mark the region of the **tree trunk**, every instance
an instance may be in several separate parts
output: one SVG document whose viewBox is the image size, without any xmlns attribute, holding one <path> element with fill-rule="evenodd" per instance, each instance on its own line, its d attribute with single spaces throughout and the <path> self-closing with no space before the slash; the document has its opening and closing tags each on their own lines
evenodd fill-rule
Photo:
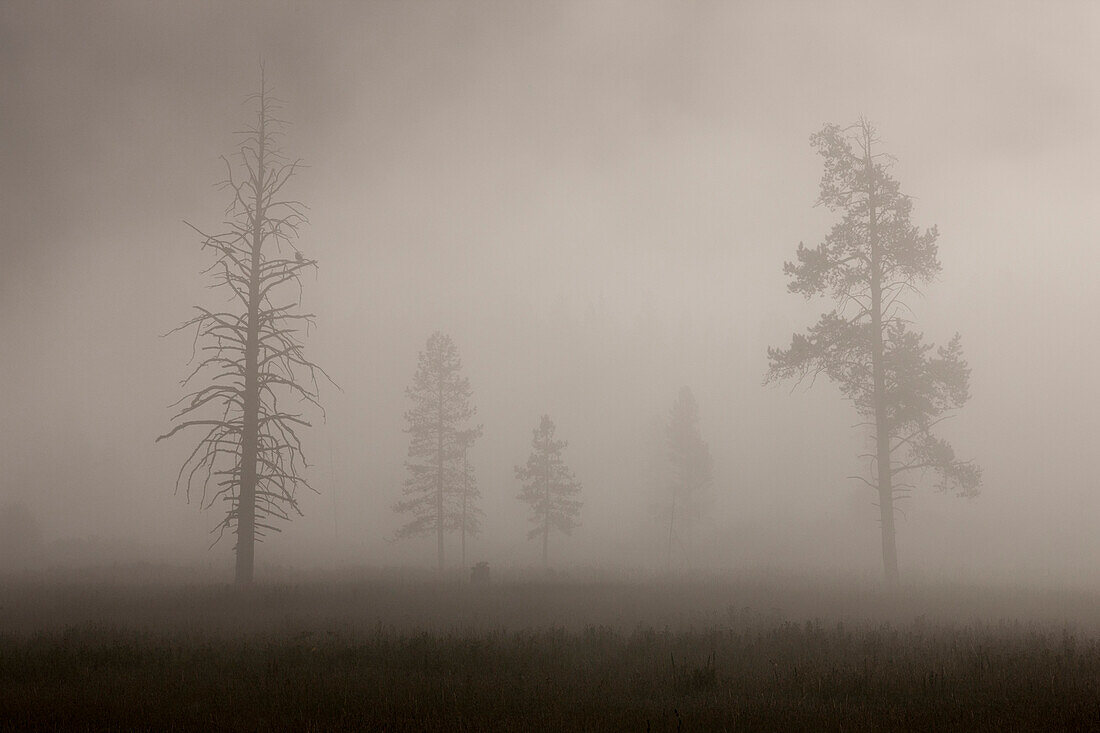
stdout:
<svg viewBox="0 0 1100 733">
<path fill-rule="evenodd" d="M 674 514 L 675 510 L 675 494 L 673 494 L 670 509 L 670 516 L 668 536 L 667 555 L 667 572 L 671 574 L 672 543 L 673 541 Z"/>
<path fill-rule="evenodd" d="M 550 464 L 548 456 L 546 462 L 545 484 L 543 542 L 543 562 L 544 568 L 548 568 L 548 542 L 550 519 Z"/>
<path fill-rule="evenodd" d="M 889 586 L 896 586 L 899 581 L 893 506 L 894 500 L 892 486 L 891 435 L 886 408 L 886 396 L 882 310 L 881 257 L 878 240 L 873 171 L 873 164 L 868 139 L 865 166 L 868 178 L 869 212 L 868 234 L 871 248 L 871 296 L 872 360 L 874 387 L 874 401 L 876 440 L 876 482 L 879 495 L 880 519 L 885 582 Z"/>
<path fill-rule="evenodd" d="M 464 573 L 466 566 L 466 542 L 467 520 L 468 469 L 468 452 L 464 446 L 463 463 L 463 488 L 462 511 L 461 544 L 461 560 Z"/>
<path fill-rule="evenodd" d="M 444 540 L 443 507 L 443 490 L 444 486 L 443 467 L 443 392 L 442 380 L 440 381 L 439 390 L 437 433 L 437 486 L 436 499 L 437 551 L 438 571 L 441 575 L 444 570 Z"/>
<path fill-rule="evenodd" d="M 265 145 L 266 112 L 264 96 L 266 91 L 261 84 L 260 111 L 258 129 L 258 151 L 255 178 L 253 183 L 254 207 L 246 332 L 244 393 L 242 403 L 242 431 L 236 533 L 237 531 L 235 582 L 239 585 L 251 584 L 254 576 L 255 525 L 258 445 L 259 397 L 258 371 L 260 293 L 259 288 L 264 211 Z"/>
</svg>

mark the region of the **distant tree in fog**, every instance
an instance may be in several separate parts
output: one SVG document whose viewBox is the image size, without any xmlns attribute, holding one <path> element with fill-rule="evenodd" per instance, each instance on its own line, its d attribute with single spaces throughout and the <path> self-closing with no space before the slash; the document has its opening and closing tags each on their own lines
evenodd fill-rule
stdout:
<svg viewBox="0 0 1100 733">
<path fill-rule="evenodd" d="M 260 91 L 248 98 L 256 104 L 255 121 L 242 132 L 240 146 L 232 161 L 224 157 L 227 178 L 221 185 L 231 198 L 220 233 L 208 233 L 194 227 L 214 262 L 204 271 L 228 300 L 221 311 L 195 306 L 196 315 L 173 331 L 195 328 L 194 368 L 182 384 L 195 388 L 174 405 L 181 408 L 173 418 L 175 426 L 157 441 L 194 428 L 202 436 L 178 472 L 176 487 L 184 486 L 189 501 L 195 485 L 201 488 L 200 505 L 205 509 L 221 501 L 226 513 L 215 529 L 219 539 L 227 528 L 236 535 L 236 583 L 247 584 L 254 578 L 254 543 L 268 531 L 279 531 L 274 522 L 299 513 L 297 491 L 311 488 L 302 473 L 306 466 L 298 431 L 310 425 L 301 412 L 302 405 L 319 410 L 317 376 L 326 374 L 304 355 L 302 337 L 315 318 L 301 309 L 302 273 L 317 266 L 316 260 L 304 256 L 295 245 L 300 227 L 307 222 L 303 204 L 287 196 L 286 187 L 301 164 L 284 158 L 278 145 L 285 124 L 276 118 L 280 106 L 261 77 Z"/>
<path fill-rule="evenodd" d="M 438 567 L 441 572 L 445 568 L 444 537 L 446 531 L 461 531 L 464 564 L 466 535 L 479 532 L 476 483 L 468 461 L 468 449 L 481 434 L 481 426 L 471 427 L 466 424 L 477 411 L 470 403 L 471 391 L 468 379 L 461 375 L 461 361 L 452 338 L 436 331 L 428 339 L 426 349 L 420 353 L 412 384 L 405 392 L 413 404 L 406 413 L 410 443 L 406 464 L 408 475 L 403 490 L 404 498 L 395 504 L 394 511 L 411 515 L 411 519 L 397 531 L 398 538 L 436 535 Z"/>
<path fill-rule="evenodd" d="M 0 567 L 12 568 L 39 561 L 42 548 L 42 529 L 37 519 L 22 501 L 6 504 L 0 511 Z"/>
<path fill-rule="evenodd" d="M 662 513 L 667 522 L 667 566 L 671 569 L 674 540 L 682 543 L 681 531 L 690 521 L 697 518 L 704 504 L 705 498 L 704 493 L 713 481 L 713 464 L 708 445 L 702 438 L 699 426 L 699 410 L 698 405 L 690 389 L 684 385 L 680 390 L 669 416 L 667 426 L 668 456 L 671 467 L 671 478 L 668 488 L 668 505 Z"/>
<path fill-rule="evenodd" d="M 459 437 L 459 442 L 462 448 L 462 469 L 461 503 L 458 527 L 461 539 L 461 563 L 463 568 L 467 567 L 466 537 L 480 534 L 480 520 L 484 515 L 478 504 L 480 497 L 480 492 L 477 486 L 476 474 L 469 462 L 469 449 L 477 438 L 481 436 L 482 428 L 478 427 L 462 431 Z"/>
<path fill-rule="evenodd" d="M 895 501 L 913 487 L 910 473 L 931 471 L 937 476 L 936 488 L 969 497 L 977 494 L 981 479 L 980 467 L 957 458 L 951 444 L 933 434 L 933 428 L 969 399 L 969 369 L 963 358 L 959 334 L 935 351 L 912 326 L 906 298 L 921 294 L 918 288 L 939 274 L 935 227 L 922 232 L 909 221 L 912 203 L 889 173 L 892 159 L 876 149 L 878 141 L 872 126 L 864 120 L 846 129 L 830 124 L 810 138 L 825 163 L 818 203 L 844 215 L 817 248 L 798 247 L 796 263 L 785 263 L 789 291 L 808 297 L 825 294 L 832 297 L 837 306 L 804 334 L 795 334 L 788 349 L 770 348 L 767 382 L 792 378 L 802 380 L 824 375 L 833 380 L 874 430 L 875 453 L 869 454 L 870 478 L 857 477 L 878 492 L 885 577 L 893 585 L 898 579 L 894 518 Z"/>
<path fill-rule="evenodd" d="M 528 539 L 542 538 L 543 565 L 548 565 L 548 540 L 551 530 L 557 530 L 568 536 L 578 524 L 579 513 L 582 503 L 576 498 L 582 488 L 572 471 L 563 463 L 562 451 L 569 444 L 565 441 L 555 439 L 555 426 L 549 415 L 543 415 L 538 426 L 533 430 L 532 451 L 524 466 L 515 466 L 516 477 L 524 484 L 518 498 L 529 504 L 532 510 L 530 521 L 534 526 L 528 533 Z"/>
</svg>

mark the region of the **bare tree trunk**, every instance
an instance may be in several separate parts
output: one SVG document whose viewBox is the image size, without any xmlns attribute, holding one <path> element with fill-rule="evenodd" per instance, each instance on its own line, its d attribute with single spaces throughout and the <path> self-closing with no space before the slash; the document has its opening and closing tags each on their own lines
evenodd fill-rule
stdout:
<svg viewBox="0 0 1100 733">
<path fill-rule="evenodd" d="M 667 555 L 667 572 L 671 574 L 671 565 L 674 521 L 675 505 L 675 494 L 673 494 L 670 509 L 670 516 L 668 536 Z"/>
<path fill-rule="evenodd" d="M 548 457 L 546 463 L 545 486 L 544 523 L 543 532 L 543 562 L 544 568 L 548 568 L 548 542 L 550 519 L 550 465 Z"/>
<path fill-rule="evenodd" d="M 235 581 L 238 585 L 251 584 L 254 574 L 255 527 L 259 416 L 259 386 L 258 372 L 261 250 L 263 242 L 264 190 L 266 166 L 266 107 L 264 101 L 266 91 L 262 82 L 258 131 L 258 150 L 255 177 L 253 184 L 254 208 L 248 299 L 248 315 L 245 354 L 245 377 L 243 401 L 240 477 L 240 487 L 237 510 L 237 535 Z"/>
<path fill-rule="evenodd" d="M 468 450 L 464 445 L 463 462 L 463 488 L 462 511 L 461 544 L 461 559 L 463 571 L 466 567 L 466 543 L 467 521 L 467 505 L 468 483 Z"/>
<path fill-rule="evenodd" d="M 436 508 L 438 571 L 441 575 L 444 570 L 444 551 L 443 496 L 444 481 L 443 472 L 443 391 L 442 382 L 440 382 L 439 391 L 437 432 L 437 479 Z"/>
<path fill-rule="evenodd" d="M 886 396 L 882 310 L 881 257 L 878 240 L 872 158 L 869 138 L 866 143 L 865 164 L 868 178 L 869 212 L 869 225 L 868 232 L 871 248 L 871 297 L 872 357 L 876 438 L 876 480 L 879 496 L 880 519 L 885 583 L 890 586 L 897 586 L 899 579 L 894 519 L 890 433 L 886 408 Z"/>
</svg>

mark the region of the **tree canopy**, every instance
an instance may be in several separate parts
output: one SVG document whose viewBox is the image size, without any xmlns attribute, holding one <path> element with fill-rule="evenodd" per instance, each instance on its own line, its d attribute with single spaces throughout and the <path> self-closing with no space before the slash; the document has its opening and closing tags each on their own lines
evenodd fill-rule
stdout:
<svg viewBox="0 0 1100 733">
<path fill-rule="evenodd" d="M 450 531 L 476 532 L 476 484 L 471 483 L 472 475 L 464 454 L 481 434 L 481 426 L 468 426 L 468 421 L 477 413 L 470 401 L 472 391 L 468 379 L 461 373 L 462 365 L 456 346 L 450 336 L 437 331 L 429 337 L 425 350 L 418 355 L 418 366 L 406 395 L 412 404 L 405 414 L 410 442 L 406 464 L 408 473 L 403 490 L 403 498 L 394 505 L 395 511 L 412 516 L 397 532 L 398 537 L 414 537 L 435 534 L 436 538 L 439 570 L 444 568 L 444 533 Z"/>
<path fill-rule="evenodd" d="M 581 484 L 562 459 L 562 453 L 568 442 L 555 438 L 556 426 L 549 416 L 544 414 L 533 431 L 532 450 L 525 465 L 515 467 L 516 478 L 523 483 L 519 498 L 531 507 L 530 523 L 534 526 L 528 532 L 528 539 L 542 538 L 543 545 L 543 563 L 547 565 L 549 534 L 554 530 L 570 536 L 579 523 L 579 514 L 582 503 L 577 497 L 581 490 Z"/>
</svg>

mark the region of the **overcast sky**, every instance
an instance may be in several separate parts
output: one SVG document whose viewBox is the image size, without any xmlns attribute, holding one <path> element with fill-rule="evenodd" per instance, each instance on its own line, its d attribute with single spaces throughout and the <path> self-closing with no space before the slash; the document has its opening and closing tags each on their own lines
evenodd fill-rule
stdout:
<svg viewBox="0 0 1100 733">
<path fill-rule="evenodd" d="M 207 553 L 205 532 L 217 521 L 171 492 L 187 442 L 152 443 L 166 429 L 190 351 L 189 337 L 160 338 L 197 304 L 217 302 L 199 273 L 207 262 L 185 221 L 216 225 L 225 206 L 219 155 L 231 153 L 263 60 L 291 123 L 285 149 L 309 163 L 294 186 L 312 214 L 299 246 L 322 263 L 304 301 L 319 317 L 308 347 L 344 390 L 324 392 L 329 421 L 311 433 L 312 479 L 323 494 L 302 499 L 306 516 L 260 552 L 259 559 L 340 556 L 369 564 L 431 561 L 432 542 L 391 544 L 406 448 L 404 391 L 428 334 L 439 328 L 453 335 L 467 367 L 486 435 L 474 453 L 488 519 L 476 551 L 493 558 L 535 561 L 513 475 L 542 411 L 553 415 L 586 493 L 582 527 L 560 556 L 574 562 L 652 563 L 661 548 L 649 538 L 655 489 L 648 484 L 651 435 L 684 383 L 695 391 L 716 465 L 716 509 L 699 535 L 699 557 L 732 567 L 813 565 L 876 572 L 881 558 L 873 499 L 851 476 L 866 438 L 834 386 L 762 388 L 767 346 L 784 344 L 832 304 L 787 294 L 781 267 L 801 242 L 819 243 L 836 216 L 814 205 L 821 169 L 807 138 L 825 124 L 868 118 L 876 125 L 920 226 L 939 225 L 943 274 L 913 306 L 926 337 L 941 342 L 959 330 L 972 372 L 972 401 L 945 430 L 959 452 L 985 467 L 983 495 L 967 502 L 922 489 L 906 505 L 898 536 L 903 573 L 1014 576 L 1093 585 L 1100 582 L 1100 487 L 1090 457 L 1100 428 L 1097 360 L 1100 199 L 1100 7 L 1093 3 L 648 3 L 632 2 L 474 3 L 0 3 L 0 405 L 0 503 L 21 499 L 39 516 L 50 539 L 99 535 L 228 565 L 229 542 Z"/>
</svg>

